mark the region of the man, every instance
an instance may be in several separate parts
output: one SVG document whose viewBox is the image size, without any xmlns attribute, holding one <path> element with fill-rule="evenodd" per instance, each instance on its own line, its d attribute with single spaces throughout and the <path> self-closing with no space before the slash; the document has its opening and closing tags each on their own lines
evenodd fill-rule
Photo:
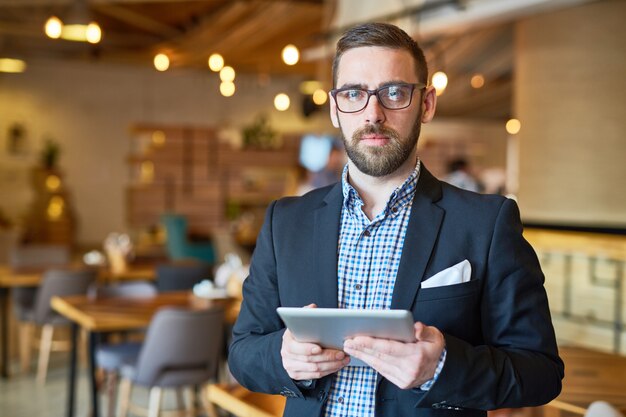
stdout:
<svg viewBox="0 0 626 417">
<path fill-rule="evenodd" d="M 339 41 L 333 66 L 334 88 L 330 94 L 332 123 L 341 130 L 349 160 L 340 183 L 271 204 L 252 259 L 250 274 L 244 284 L 242 309 L 234 330 L 228 361 L 234 376 L 248 389 L 287 396 L 285 416 L 484 416 L 489 409 L 541 405 L 560 393 L 563 365 L 558 355 L 540 268 L 534 251 L 522 237 L 517 204 L 500 196 L 483 196 L 456 188 L 435 179 L 418 160 L 416 147 L 421 125 L 430 121 L 435 113 L 436 93 L 427 83 L 428 74 L 422 51 L 407 34 L 393 25 L 373 23 L 350 29 Z M 296 341 L 274 311 L 278 306 L 297 306 L 384 309 L 406 309 L 413 312 L 416 343 L 406 343 L 360 336 L 346 341 L 342 352 Z M 433 285 L 443 277 L 455 275 L 467 277 L 451 285 Z M 349 366 L 351 357 L 363 360 L 371 367 Z"/>
</svg>

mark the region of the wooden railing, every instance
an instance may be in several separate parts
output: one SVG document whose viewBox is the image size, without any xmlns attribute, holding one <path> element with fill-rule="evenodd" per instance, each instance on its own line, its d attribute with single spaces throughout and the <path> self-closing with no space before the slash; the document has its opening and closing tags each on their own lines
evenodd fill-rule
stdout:
<svg viewBox="0 0 626 417">
<path fill-rule="evenodd" d="M 625 280 L 626 260 L 626 236 L 595 233 L 559 231 L 528 228 L 523 234 L 536 250 L 546 277 L 546 287 L 557 335 L 560 339 L 580 345 L 626 355 L 626 284 Z"/>
</svg>

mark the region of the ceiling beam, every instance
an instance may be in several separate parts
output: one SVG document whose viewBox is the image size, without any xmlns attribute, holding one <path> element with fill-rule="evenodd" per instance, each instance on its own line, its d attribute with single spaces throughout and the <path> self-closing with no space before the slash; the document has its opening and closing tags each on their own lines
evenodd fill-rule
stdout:
<svg viewBox="0 0 626 417">
<path fill-rule="evenodd" d="M 183 32 L 168 25 L 131 10 L 122 6 L 116 5 L 111 2 L 102 3 L 94 7 L 97 12 L 104 14 L 131 25 L 164 38 L 168 38 L 180 35 Z"/>
</svg>

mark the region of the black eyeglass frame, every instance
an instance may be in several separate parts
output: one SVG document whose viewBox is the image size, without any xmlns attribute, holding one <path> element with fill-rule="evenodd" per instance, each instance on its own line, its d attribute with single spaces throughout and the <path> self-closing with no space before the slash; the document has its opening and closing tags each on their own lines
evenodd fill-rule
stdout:
<svg viewBox="0 0 626 417">
<path fill-rule="evenodd" d="M 418 91 L 426 88 L 426 85 L 422 83 L 395 83 L 382 86 L 374 90 L 370 90 L 362 88 L 350 87 L 346 87 L 338 89 L 333 89 L 329 91 L 334 100 L 338 111 L 349 114 L 359 112 L 363 110 L 368 106 L 371 96 L 375 95 L 380 105 L 384 108 L 390 110 L 401 110 L 407 108 L 411 105 L 413 94 L 417 88 Z M 406 106 L 393 108 L 387 107 L 380 98 L 379 93 L 383 90 L 388 89 L 395 86 L 408 86 L 412 87 L 409 97 L 409 101 Z M 363 107 L 357 110 L 349 111 L 345 111 L 341 109 L 336 97 L 340 93 L 344 91 L 349 91 L 352 90 L 356 90 L 366 92 L 368 96 Z"/>
</svg>

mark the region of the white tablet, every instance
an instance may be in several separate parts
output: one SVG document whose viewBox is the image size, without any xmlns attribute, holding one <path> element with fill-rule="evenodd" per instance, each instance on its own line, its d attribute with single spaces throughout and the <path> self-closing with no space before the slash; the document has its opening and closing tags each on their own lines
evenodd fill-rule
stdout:
<svg viewBox="0 0 626 417">
<path fill-rule="evenodd" d="M 375 310 L 324 308 L 304 308 L 278 307 L 277 312 L 287 327 L 298 341 L 316 343 L 324 347 L 342 350 L 344 340 L 355 336 L 362 335 L 408 342 L 415 342 L 414 331 L 414 322 L 411 312 L 404 310 Z M 367 366 L 362 362 L 353 357 L 350 366 Z"/>
</svg>

